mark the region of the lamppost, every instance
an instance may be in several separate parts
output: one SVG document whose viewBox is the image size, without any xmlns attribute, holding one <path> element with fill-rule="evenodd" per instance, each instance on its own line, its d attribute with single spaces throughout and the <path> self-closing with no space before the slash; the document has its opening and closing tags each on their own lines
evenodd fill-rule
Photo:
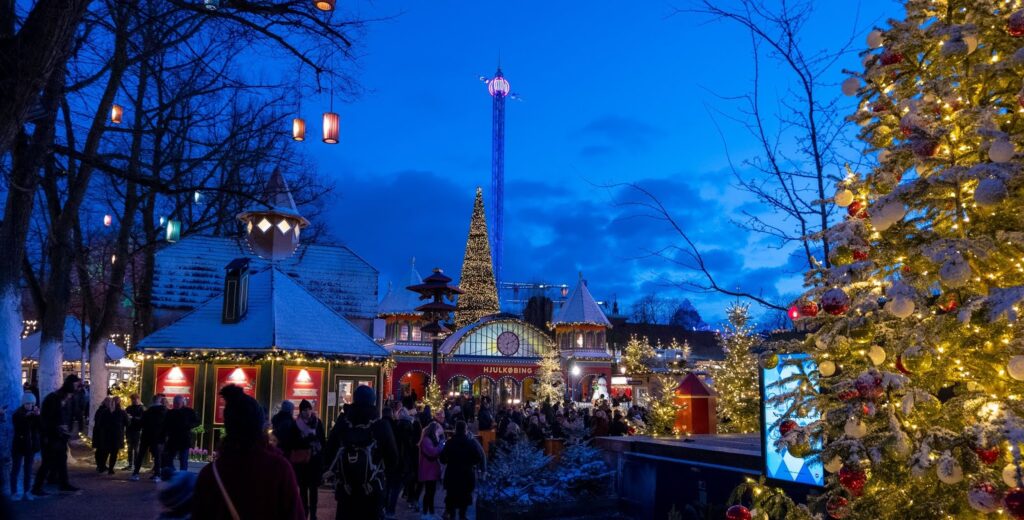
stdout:
<svg viewBox="0 0 1024 520">
<path fill-rule="evenodd" d="M 576 383 L 578 383 L 578 377 L 580 376 L 581 370 L 579 366 L 574 364 L 571 368 L 571 374 L 576 382 L 572 386 L 572 395 L 573 401 L 578 401 L 576 394 L 577 390 Z"/>
<path fill-rule="evenodd" d="M 452 331 L 446 327 L 445 322 L 456 307 L 448 301 L 453 301 L 456 295 L 464 293 L 458 287 L 450 284 L 452 279 L 443 274 L 442 268 L 435 268 L 432 274 L 422 281 L 423 283 L 406 287 L 408 290 L 419 293 L 421 300 L 432 299 L 432 301 L 419 306 L 415 310 L 423 313 L 425 318 L 431 322 L 420 329 L 433 335 L 432 346 L 431 376 L 436 378 L 438 359 L 438 352 L 443 336 L 448 334 Z"/>
</svg>

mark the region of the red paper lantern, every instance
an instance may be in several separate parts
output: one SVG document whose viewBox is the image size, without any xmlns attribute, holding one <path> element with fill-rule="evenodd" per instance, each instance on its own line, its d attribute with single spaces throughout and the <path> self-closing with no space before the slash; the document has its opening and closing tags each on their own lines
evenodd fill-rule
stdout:
<svg viewBox="0 0 1024 520">
<path fill-rule="evenodd" d="M 974 450 L 975 452 L 983 463 L 989 465 L 993 464 L 998 458 L 1000 451 L 999 446 L 988 448 L 975 448 Z"/>
<path fill-rule="evenodd" d="M 841 485 L 855 497 L 859 496 L 863 493 L 863 489 L 866 483 L 866 473 L 861 469 L 848 466 L 843 466 L 838 473 L 838 479 Z"/>
<path fill-rule="evenodd" d="M 867 213 L 867 206 L 865 202 L 858 200 L 856 200 L 847 207 L 848 215 L 854 218 L 866 218 L 868 214 Z"/>
<path fill-rule="evenodd" d="M 779 432 L 783 437 L 799 425 L 795 421 L 790 419 L 786 419 L 781 422 L 779 426 Z"/>
<path fill-rule="evenodd" d="M 840 520 L 846 517 L 849 513 L 848 507 L 849 501 L 844 497 L 836 495 L 829 499 L 826 505 L 826 509 L 830 517 Z"/>
<path fill-rule="evenodd" d="M 752 516 L 749 509 L 744 506 L 737 504 L 737 505 L 730 506 L 726 512 L 726 520 L 751 520 Z"/>
<path fill-rule="evenodd" d="M 1007 512 L 1014 518 L 1018 520 L 1024 519 L 1024 489 L 1020 488 L 1013 488 L 1007 492 L 1003 499 L 1003 503 Z"/>
</svg>

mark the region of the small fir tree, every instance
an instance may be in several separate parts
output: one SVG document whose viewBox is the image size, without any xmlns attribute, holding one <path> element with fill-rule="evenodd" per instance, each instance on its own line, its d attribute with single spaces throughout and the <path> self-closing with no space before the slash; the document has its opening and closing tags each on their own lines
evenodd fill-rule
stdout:
<svg viewBox="0 0 1024 520">
<path fill-rule="evenodd" d="M 737 303 L 727 308 L 728 322 L 722 337 L 726 357 L 724 361 L 712 369 L 715 390 L 718 394 L 717 403 L 719 431 L 723 433 L 750 433 L 760 430 L 760 399 L 757 356 L 751 350 L 760 342 L 750 323 L 748 305 Z"/>
<path fill-rule="evenodd" d="M 535 394 L 537 401 L 542 402 L 547 399 L 553 404 L 563 401 L 565 389 L 561 367 L 561 361 L 559 353 L 557 349 L 552 348 L 543 354 L 539 360 L 537 369 L 535 371 L 537 382 Z"/>
<path fill-rule="evenodd" d="M 422 401 L 425 405 L 430 406 L 432 413 L 434 413 L 442 409 L 444 401 L 444 395 L 435 375 L 431 375 L 429 382 L 425 390 L 425 394 L 422 399 Z"/>
<path fill-rule="evenodd" d="M 478 187 L 477 189 L 460 278 L 459 288 L 465 292 L 457 299 L 454 323 L 456 328 L 461 328 L 486 316 L 500 312 L 500 308 L 495 280 L 486 219 L 483 202 L 482 190 Z"/>
<path fill-rule="evenodd" d="M 675 375 L 660 374 L 652 377 L 651 399 L 648 432 L 653 435 L 675 435 L 679 433 L 675 427 L 676 416 L 678 411 L 682 410 L 685 405 L 677 402 L 675 391 L 679 383 Z"/>
<path fill-rule="evenodd" d="M 647 375 L 651 373 L 651 364 L 656 356 L 655 350 L 650 345 L 645 337 L 639 337 L 633 334 L 630 338 L 626 346 L 623 350 L 621 361 L 628 374 L 635 376 Z"/>
</svg>

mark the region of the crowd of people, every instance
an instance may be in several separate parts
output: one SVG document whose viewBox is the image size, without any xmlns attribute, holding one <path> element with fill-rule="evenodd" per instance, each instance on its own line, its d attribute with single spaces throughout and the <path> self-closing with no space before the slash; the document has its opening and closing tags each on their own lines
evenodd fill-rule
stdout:
<svg viewBox="0 0 1024 520">
<path fill-rule="evenodd" d="M 418 403 L 415 394 L 386 402 L 379 413 L 374 389 L 364 385 L 357 388 L 328 433 L 310 401 L 285 402 L 268 421 L 266 410 L 240 388 L 229 384 L 219 392 L 224 401 L 224 433 L 214 461 L 195 473 L 188 472 L 190 450 L 199 418 L 180 395 L 174 397 L 169 407 L 164 395 L 156 395 L 148 407 L 143 406 L 138 395 L 131 395 L 131 404 L 124 407 L 119 397 L 107 397 L 92 417 L 92 437 L 97 473 L 113 474 L 119 469 L 132 470 L 131 480 L 138 480 L 148 458 L 152 461 L 151 480 L 169 480 L 161 486 L 162 518 L 237 519 L 263 518 L 303 520 L 317 517 L 319 490 L 324 483 L 334 486 L 337 519 L 396 518 L 400 501 L 425 520 L 439 518 L 435 506 L 439 486 L 444 490 L 443 518 L 464 519 L 472 502 L 478 476 L 484 473 L 487 457 L 480 439 L 486 438 L 492 451 L 502 444 L 525 440 L 542 448 L 546 439 L 583 440 L 596 436 L 629 434 L 631 425 L 644 422 L 647 413 L 641 406 L 615 407 L 602 397 L 586 407 L 573 402 L 505 403 L 495 407 L 489 398 L 465 395 L 449 398 L 437 411 Z M 46 396 L 38 407 L 36 395 L 26 391 L 21 406 L 11 416 L 15 432 L 10 480 L 12 498 L 31 500 L 48 494 L 44 486 L 51 482 L 59 492 L 74 493 L 80 491 L 68 481 L 67 460 L 68 442 L 80 418 L 76 396 L 81 395 L 81 379 L 70 374 L 60 389 Z M 120 452 L 126 452 L 127 467 L 116 468 Z M 43 460 L 33 478 L 32 471 L 37 452 Z"/>
</svg>

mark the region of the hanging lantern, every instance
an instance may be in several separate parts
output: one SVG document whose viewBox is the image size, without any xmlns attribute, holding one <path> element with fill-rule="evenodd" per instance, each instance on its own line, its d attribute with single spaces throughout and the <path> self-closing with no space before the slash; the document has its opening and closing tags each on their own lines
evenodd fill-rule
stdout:
<svg viewBox="0 0 1024 520">
<path fill-rule="evenodd" d="M 204 0 L 204 6 L 207 10 L 211 11 L 215 11 L 219 8 L 220 0 Z"/>
<path fill-rule="evenodd" d="M 314 0 L 314 4 L 316 8 L 322 11 L 333 11 L 335 7 L 336 0 Z"/>
<path fill-rule="evenodd" d="M 112 123 L 116 124 L 120 124 L 122 121 L 123 107 L 115 103 L 111 106 L 111 113 L 110 118 Z"/>
<path fill-rule="evenodd" d="M 167 221 L 166 229 L 166 233 L 165 237 L 167 242 L 176 242 L 180 240 L 181 224 L 179 220 L 171 219 Z"/>
<path fill-rule="evenodd" d="M 112 215 L 108 214 L 105 214 L 103 218 L 103 225 L 106 227 L 110 227 L 112 224 Z"/>
<path fill-rule="evenodd" d="M 329 144 L 338 144 L 339 126 L 339 117 L 337 113 L 331 112 L 325 112 L 323 115 L 323 142 Z"/>
<path fill-rule="evenodd" d="M 246 240 L 251 250 L 262 258 L 269 260 L 278 260 L 290 257 L 299 244 L 300 229 L 310 224 L 298 211 L 286 182 L 278 170 L 275 170 L 268 182 L 262 201 L 252 208 L 237 215 L 246 230 Z"/>
<path fill-rule="evenodd" d="M 294 118 L 293 121 L 292 136 L 293 140 L 301 142 L 305 140 L 306 127 L 304 119 L 300 118 Z"/>
<path fill-rule="evenodd" d="M 561 295 L 563 298 L 567 297 L 568 293 L 568 286 L 563 285 L 561 289 Z"/>
</svg>

